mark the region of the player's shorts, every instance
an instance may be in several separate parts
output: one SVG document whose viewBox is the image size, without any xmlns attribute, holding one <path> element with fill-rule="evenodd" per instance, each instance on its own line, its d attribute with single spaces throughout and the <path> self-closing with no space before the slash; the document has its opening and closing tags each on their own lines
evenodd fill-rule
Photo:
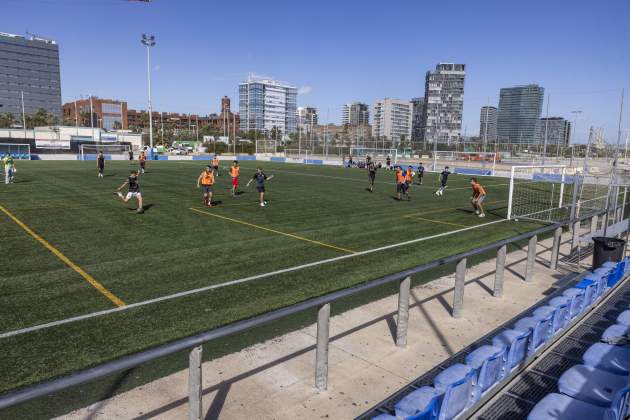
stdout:
<svg viewBox="0 0 630 420">
<path fill-rule="evenodd" d="M 145 161 L 141 161 L 140 164 L 141 167 L 144 168 L 146 163 Z"/>
<path fill-rule="evenodd" d="M 126 198 L 127 200 L 131 198 L 141 198 L 141 192 L 137 191 L 139 192 L 128 192 L 126 196 Z"/>
<path fill-rule="evenodd" d="M 213 170 L 218 172 L 219 166 L 212 166 Z"/>
<path fill-rule="evenodd" d="M 441 187 L 444 188 L 447 186 L 447 182 L 441 181 Z"/>
<path fill-rule="evenodd" d="M 396 187 L 396 191 L 399 193 L 401 193 L 405 192 L 406 188 L 406 184 L 404 183 L 397 183 Z"/>
<path fill-rule="evenodd" d="M 263 193 L 265 192 L 265 188 L 264 186 L 260 187 L 257 186 L 256 188 L 259 193 Z"/>
<path fill-rule="evenodd" d="M 213 186 L 211 185 L 203 185 L 203 190 L 204 194 L 213 193 Z"/>
<path fill-rule="evenodd" d="M 238 177 L 233 177 L 232 180 L 232 185 L 233 187 L 237 187 L 239 185 L 239 181 Z"/>
<path fill-rule="evenodd" d="M 419 172 L 417 173 L 419 178 L 423 178 L 424 172 Z"/>
<path fill-rule="evenodd" d="M 479 204 L 483 203 L 484 199 L 485 199 L 486 195 L 480 195 L 476 197 L 475 196 L 475 201 L 478 205 Z"/>
<path fill-rule="evenodd" d="M 376 173 L 374 172 L 368 172 L 368 178 L 372 183 L 375 179 Z"/>
<path fill-rule="evenodd" d="M 104 165 L 98 165 L 98 170 L 99 172 L 103 172 L 104 170 Z"/>
</svg>

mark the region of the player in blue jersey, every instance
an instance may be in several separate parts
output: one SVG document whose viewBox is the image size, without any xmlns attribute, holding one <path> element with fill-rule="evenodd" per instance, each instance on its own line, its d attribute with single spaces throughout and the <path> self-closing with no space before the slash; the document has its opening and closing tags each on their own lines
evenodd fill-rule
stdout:
<svg viewBox="0 0 630 420">
<path fill-rule="evenodd" d="M 434 193 L 438 196 L 442 196 L 445 189 L 446 189 L 447 185 L 448 177 L 451 173 L 448 166 L 446 166 L 444 170 L 441 172 L 439 176 L 440 186 L 438 190 Z"/>
</svg>

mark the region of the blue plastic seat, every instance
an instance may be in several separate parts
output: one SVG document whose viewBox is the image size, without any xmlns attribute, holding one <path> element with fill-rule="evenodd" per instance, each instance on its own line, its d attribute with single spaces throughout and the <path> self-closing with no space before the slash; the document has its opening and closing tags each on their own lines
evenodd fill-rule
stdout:
<svg viewBox="0 0 630 420">
<path fill-rule="evenodd" d="M 433 420 L 437 418 L 438 402 L 439 395 L 436 389 L 428 386 L 424 386 L 412 392 L 396 403 L 395 408 L 396 417 L 412 420 Z"/>
<path fill-rule="evenodd" d="M 531 333 L 528 345 L 528 356 L 531 356 L 551 338 L 553 334 L 552 323 L 552 315 L 547 316 L 549 317 L 544 318 L 530 317 L 526 317 L 519 320 L 514 324 L 514 330 L 525 332 L 530 331 Z"/>
<path fill-rule="evenodd" d="M 492 345 L 494 346 L 506 348 L 508 353 L 507 357 L 508 369 L 511 371 L 519 365 L 525 360 L 527 353 L 528 340 L 531 334 L 530 330 L 526 332 L 510 329 L 501 332 L 492 339 Z"/>
<path fill-rule="evenodd" d="M 487 345 L 485 345 L 476 349 L 466 356 L 466 364 L 473 367 L 477 373 L 477 381 L 479 392 L 482 394 L 495 384 L 501 381 L 507 373 L 507 348 Z"/>
<path fill-rule="evenodd" d="M 398 418 L 388 414 L 381 414 L 371 419 L 372 420 L 398 420 L 396 419 Z"/>
<path fill-rule="evenodd" d="M 608 339 L 616 337 L 621 337 L 630 334 L 630 326 L 622 324 L 614 324 L 606 329 L 602 334 L 602 339 Z"/>
<path fill-rule="evenodd" d="M 609 261 L 602 263 L 602 267 L 611 269 L 613 280 L 615 283 L 622 277 L 623 271 L 623 266 L 619 265 L 622 263 L 620 263 Z"/>
<path fill-rule="evenodd" d="M 568 304 L 560 304 L 556 307 L 549 305 L 541 306 L 535 309 L 532 314 L 533 317 L 540 319 L 548 318 L 550 315 L 552 318 L 552 329 L 553 333 L 556 333 L 564 328 L 568 323 L 570 319 L 569 316 L 569 311 Z"/>
<path fill-rule="evenodd" d="M 434 381 L 434 386 L 438 393 L 443 394 L 438 417 L 439 420 L 451 420 L 457 416 L 476 402 L 480 393 L 478 389 L 476 371 L 470 366 L 458 363 L 449 367 L 437 375 Z"/>
<path fill-rule="evenodd" d="M 584 290 L 585 294 L 585 306 L 590 306 L 596 301 L 598 296 L 597 294 L 598 284 L 595 280 L 589 279 L 584 279 L 577 283 L 574 287 L 578 289 Z"/>
<path fill-rule="evenodd" d="M 615 393 L 622 389 L 630 383 L 628 376 L 609 372 L 585 365 L 576 365 L 565 371 L 558 381 L 558 388 L 561 393 L 585 402 L 604 407 L 610 406 L 615 395 Z"/>
<path fill-rule="evenodd" d="M 603 343 L 595 343 L 587 349 L 582 358 L 585 365 L 615 373 L 626 375 L 630 375 L 630 348 Z"/>
<path fill-rule="evenodd" d="M 585 295 L 585 291 L 580 289 L 575 288 L 571 288 L 564 291 L 562 295 L 571 299 L 570 313 L 572 319 L 581 313 L 586 308 Z"/>
<path fill-rule="evenodd" d="M 549 394 L 536 404 L 528 416 L 528 420 L 621 420 L 623 415 L 622 408 L 624 393 L 620 392 L 615 398 L 614 404 L 611 408 L 607 408 L 587 403 L 562 394 L 553 393 Z"/>
<path fill-rule="evenodd" d="M 625 310 L 627 311 L 624 311 L 618 316 L 616 321 L 617 321 L 618 324 L 626 325 L 630 326 L 630 310 Z"/>
</svg>

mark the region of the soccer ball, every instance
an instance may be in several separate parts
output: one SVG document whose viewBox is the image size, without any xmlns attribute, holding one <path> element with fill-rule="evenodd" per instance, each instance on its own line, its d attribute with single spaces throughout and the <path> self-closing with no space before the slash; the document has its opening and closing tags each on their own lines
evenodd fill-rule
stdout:
<svg viewBox="0 0 630 420">
<path fill-rule="evenodd" d="M 412 176 L 415 177 L 416 176 L 416 172 L 413 172 L 412 170 Z"/>
</svg>

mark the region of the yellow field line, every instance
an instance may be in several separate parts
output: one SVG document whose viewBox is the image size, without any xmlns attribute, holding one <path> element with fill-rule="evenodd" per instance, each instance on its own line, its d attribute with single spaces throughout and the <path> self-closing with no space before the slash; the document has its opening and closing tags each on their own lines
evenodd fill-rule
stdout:
<svg viewBox="0 0 630 420">
<path fill-rule="evenodd" d="M 119 307 L 125 306 L 125 303 L 119 298 L 107 289 L 99 282 L 68 258 L 60 251 L 36 233 L 24 223 L 15 216 L 7 209 L 0 205 L 0 210 L 4 213 L 20 227 L 56 256 L 64 263 L 80 275 L 96 289 L 110 300 L 114 304 Z"/>
<path fill-rule="evenodd" d="M 410 218 L 416 220 L 421 220 L 430 222 L 435 223 L 449 225 L 459 227 L 468 227 L 470 226 L 460 224 L 442 221 L 424 218 L 416 216 L 412 216 L 408 218 Z"/>
<path fill-rule="evenodd" d="M 296 235 L 272 229 L 229 217 L 223 216 L 213 213 L 207 211 L 201 210 L 194 208 L 189 209 L 195 212 L 230 221 L 236 223 L 240 224 L 285 236 L 304 241 L 325 247 L 348 253 L 352 254 L 357 252 L 348 249 L 306 238 Z"/>
</svg>

